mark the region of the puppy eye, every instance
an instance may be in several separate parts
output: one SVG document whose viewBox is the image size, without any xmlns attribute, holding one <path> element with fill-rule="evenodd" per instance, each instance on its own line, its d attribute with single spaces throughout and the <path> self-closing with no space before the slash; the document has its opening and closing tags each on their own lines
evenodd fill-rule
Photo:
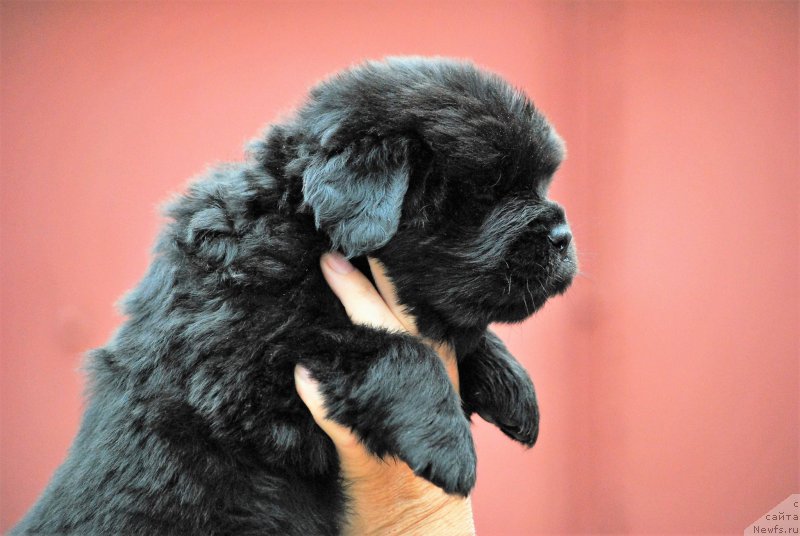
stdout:
<svg viewBox="0 0 800 536">
<path fill-rule="evenodd" d="M 489 186 L 482 188 L 478 188 L 473 194 L 473 198 L 479 201 L 492 202 L 496 197 L 496 192 Z"/>
<path fill-rule="evenodd" d="M 514 185 L 510 175 L 500 170 L 495 177 L 492 178 L 492 182 L 487 189 L 488 194 L 494 199 L 506 195 L 514 189 Z"/>
</svg>

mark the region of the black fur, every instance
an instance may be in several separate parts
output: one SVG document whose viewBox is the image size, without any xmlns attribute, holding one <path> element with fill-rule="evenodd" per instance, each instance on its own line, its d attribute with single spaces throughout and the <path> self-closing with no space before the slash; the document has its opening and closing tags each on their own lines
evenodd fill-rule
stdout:
<svg viewBox="0 0 800 536">
<path fill-rule="evenodd" d="M 315 424 L 294 390 L 293 367 L 302 362 L 321 383 L 332 418 L 352 428 L 374 454 L 405 460 L 415 472 L 451 493 L 468 494 L 475 482 L 475 455 L 467 417 L 475 411 L 516 440 L 531 446 L 538 435 L 538 409 L 531 379 L 486 326 L 492 321 L 513 322 L 524 319 L 569 285 L 576 269 L 574 248 L 558 249 L 548 241 L 548 230 L 565 222 L 563 209 L 545 198 L 547 186 L 563 155 L 561 140 L 522 92 L 468 63 L 442 59 L 392 58 L 351 68 L 319 84 L 292 119 L 272 127 L 250 145 L 246 162 L 217 166 L 168 207 L 171 222 L 159 237 L 147 276 L 123 301 L 127 320 L 106 346 L 91 352 L 89 404 L 70 455 L 14 533 L 137 534 L 338 534 L 345 505 L 334 446 Z M 336 248 L 355 258 L 367 254 L 381 260 L 424 336 L 453 343 L 459 358 L 463 402 L 456 394 L 437 355 L 414 337 L 353 325 L 323 279 L 318 264 L 321 254 Z"/>
</svg>

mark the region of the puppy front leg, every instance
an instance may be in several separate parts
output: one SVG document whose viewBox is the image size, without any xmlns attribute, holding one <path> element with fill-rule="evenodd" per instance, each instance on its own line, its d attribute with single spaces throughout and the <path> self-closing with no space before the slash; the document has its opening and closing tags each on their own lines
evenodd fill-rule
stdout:
<svg viewBox="0 0 800 536">
<path fill-rule="evenodd" d="M 350 350 L 342 349 L 342 357 L 329 363 L 308 363 L 312 376 L 319 381 L 325 399 L 329 418 L 352 429 L 368 449 L 377 457 L 394 456 L 406 462 L 414 472 L 447 492 L 466 496 L 474 486 L 476 457 L 468 420 L 464 414 L 460 400 L 439 357 L 431 348 L 409 336 L 357 327 L 358 337 L 351 338 L 357 344 Z M 375 347 L 376 341 L 380 348 L 374 352 L 365 348 Z"/>
<path fill-rule="evenodd" d="M 536 443 L 539 427 L 539 411 L 534 387 L 530 378 L 526 371 L 508 351 L 503 343 L 493 332 L 487 330 L 477 349 L 464 357 L 459 365 L 461 392 L 467 414 L 477 413 L 485 420 L 496 425 L 509 437 L 529 447 Z"/>
</svg>

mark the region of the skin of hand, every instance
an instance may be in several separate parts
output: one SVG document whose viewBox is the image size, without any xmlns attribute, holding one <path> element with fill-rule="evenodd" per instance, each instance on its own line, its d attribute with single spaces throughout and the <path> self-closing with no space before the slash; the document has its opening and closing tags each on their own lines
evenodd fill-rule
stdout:
<svg viewBox="0 0 800 536">
<path fill-rule="evenodd" d="M 470 499 L 447 494 L 429 482 L 415 475 L 405 463 L 394 458 L 378 459 L 368 452 L 349 429 L 327 419 L 324 401 L 317 384 L 304 368 L 298 366 L 295 370 L 296 389 L 317 423 L 335 444 L 339 456 L 341 472 L 349 501 L 344 535 L 380 535 L 391 534 L 414 535 L 475 535 Z M 368 258 L 377 289 L 340 254 L 324 254 L 321 259 L 322 271 L 330 287 L 340 300 L 354 323 L 418 335 L 414 320 L 398 303 L 394 289 L 378 260 Z M 459 389 L 457 363 L 451 347 L 422 339 L 434 348 L 443 361 L 455 388 Z"/>
</svg>

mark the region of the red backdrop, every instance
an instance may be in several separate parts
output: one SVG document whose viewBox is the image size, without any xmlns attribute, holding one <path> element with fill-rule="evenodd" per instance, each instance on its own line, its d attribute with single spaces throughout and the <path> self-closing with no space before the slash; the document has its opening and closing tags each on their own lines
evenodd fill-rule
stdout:
<svg viewBox="0 0 800 536">
<path fill-rule="evenodd" d="M 543 413 L 541 442 L 527 453 L 481 421 L 475 427 L 479 456 L 479 480 L 474 499 L 478 532 L 485 535 L 602 532 L 739 532 L 761 514 L 798 488 L 798 6 L 796 2 L 586 2 L 510 3 L 500 2 L 44 3 L 2 2 L 1 263 L 0 531 L 12 526 L 30 506 L 64 456 L 75 433 L 82 408 L 80 358 L 86 349 L 103 344 L 120 320 L 111 304 L 143 275 L 159 221 L 155 206 L 210 162 L 240 158 L 243 142 L 298 102 L 308 87 L 322 76 L 357 61 L 392 54 L 435 54 L 472 58 L 528 90 L 568 143 L 569 155 L 551 193 L 568 208 L 584 270 L 569 293 L 525 324 L 497 329 L 536 379 Z"/>
</svg>

